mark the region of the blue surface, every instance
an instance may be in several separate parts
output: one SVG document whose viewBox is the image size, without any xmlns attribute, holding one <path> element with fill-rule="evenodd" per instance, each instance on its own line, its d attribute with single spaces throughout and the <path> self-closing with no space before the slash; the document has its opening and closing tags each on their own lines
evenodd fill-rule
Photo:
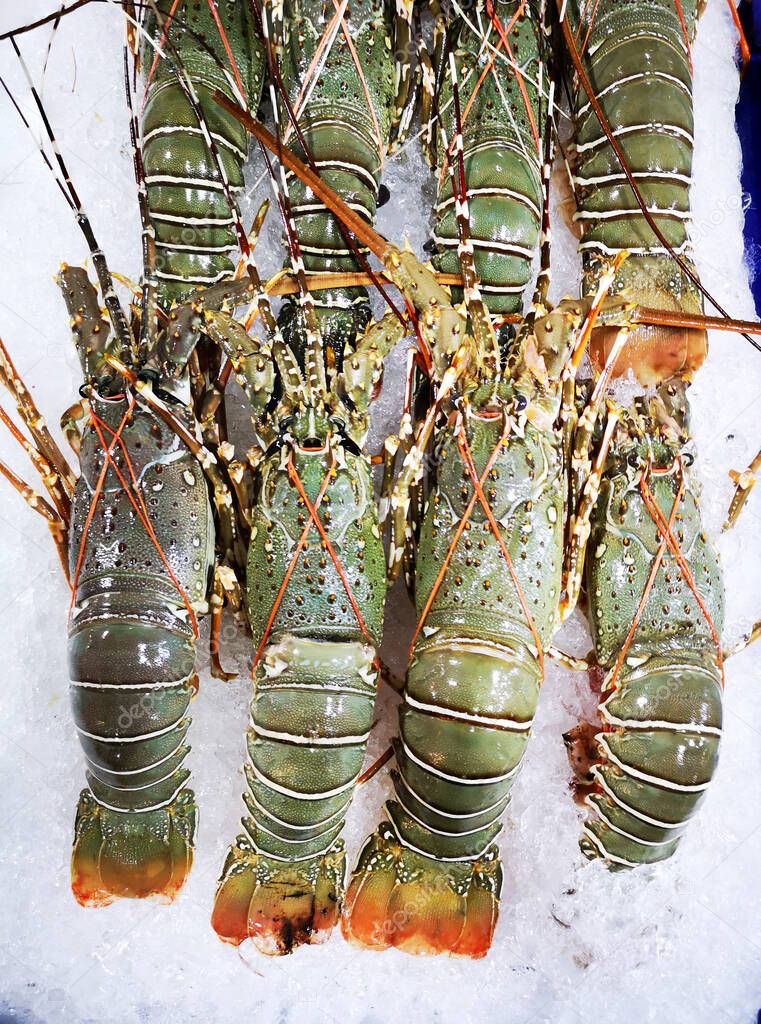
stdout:
<svg viewBox="0 0 761 1024">
<path fill-rule="evenodd" d="M 739 9 L 752 55 L 750 65 L 742 82 L 737 110 L 737 123 L 743 151 L 742 187 L 748 203 L 745 215 L 745 245 L 747 262 L 751 271 L 751 282 L 757 313 L 761 317 L 761 0 L 751 4 L 750 0 L 741 0 Z"/>
</svg>

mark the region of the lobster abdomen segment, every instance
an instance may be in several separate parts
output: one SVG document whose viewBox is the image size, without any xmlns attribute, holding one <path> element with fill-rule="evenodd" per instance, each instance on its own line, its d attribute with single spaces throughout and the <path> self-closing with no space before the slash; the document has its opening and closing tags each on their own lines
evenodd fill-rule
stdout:
<svg viewBox="0 0 761 1024">
<path fill-rule="evenodd" d="M 480 856 L 502 828 L 499 822 L 527 745 L 539 691 L 540 673 L 535 659 L 523 648 L 482 636 L 468 636 L 443 630 L 417 646 L 408 674 L 400 716 L 399 773 L 395 778 L 397 801 L 388 810 L 402 840 L 417 851 L 441 859 L 465 859 Z"/>
</svg>

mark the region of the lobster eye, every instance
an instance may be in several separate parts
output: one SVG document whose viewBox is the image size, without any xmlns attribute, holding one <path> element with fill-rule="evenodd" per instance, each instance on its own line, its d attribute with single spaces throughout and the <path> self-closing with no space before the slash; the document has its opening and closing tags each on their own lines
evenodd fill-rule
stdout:
<svg viewBox="0 0 761 1024">
<path fill-rule="evenodd" d="M 637 468 L 640 462 L 639 457 L 634 451 L 627 456 L 627 464 L 633 468 Z"/>
<path fill-rule="evenodd" d="M 525 395 L 521 394 L 516 394 L 514 401 L 515 407 L 518 412 L 522 411 L 528 406 L 528 401 Z"/>
<path fill-rule="evenodd" d="M 684 464 L 688 467 L 692 466 L 695 460 L 694 454 L 690 451 L 686 451 L 682 453 L 682 457 Z"/>
</svg>

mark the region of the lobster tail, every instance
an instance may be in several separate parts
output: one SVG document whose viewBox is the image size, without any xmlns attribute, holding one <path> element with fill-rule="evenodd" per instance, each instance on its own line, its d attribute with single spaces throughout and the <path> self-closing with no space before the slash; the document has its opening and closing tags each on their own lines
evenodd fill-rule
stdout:
<svg viewBox="0 0 761 1024">
<path fill-rule="evenodd" d="M 408 674 L 400 716 L 400 738 L 396 748 L 399 771 L 393 774 L 396 796 L 386 807 L 392 826 L 383 826 L 365 849 L 352 880 L 345 915 L 344 935 L 358 944 L 381 949 L 392 945 L 412 953 L 484 956 L 488 950 L 497 918 L 502 875 L 499 854 L 493 842 L 501 830 L 500 816 L 505 809 L 528 741 L 541 678 L 535 659 L 522 644 L 506 644 L 504 638 L 466 637 L 443 628 L 417 646 Z"/>
<path fill-rule="evenodd" d="M 678 313 L 701 314 L 702 300 L 697 284 L 674 260 L 674 253 L 693 275 L 688 234 L 693 140 L 692 74 L 689 49 L 696 21 L 695 0 L 678 4 L 665 0 L 644 5 L 603 5 L 585 8 L 578 37 L 587 44 L 582 49 L 584 65 L 597 99 L 595 105 L 580 86 L 575 111 L 577 164 L 575 178 L 579 209 L 575 217 L 581 222 L 585 293 L 594 293 L 603 261 L 626 249 L 631 254 L 618 271 L 612 292 L 622 291 L 642 306 Z M 678 374 L 693 374 L 706 358 L 706 331 L 679 327 L 641 326 L 631 332 L 614 370 L 622 376 L 631 369 L 642 384 L 652 385 Z M 602 326 L 593 333 L 589 351 L 595 368 L 602 369 L 616 333 Z M 600 111 L 611 130 L 638 192 L 633 187 L 599 120 Z"/>
<path fill-rule="evenodd" d="M 221 938 L 237 944 L 249 936 L 265 954 L 289 953 L 295 945 L 323 940 L 337 921 L 342 899 L 345 857 L 339 836 L 362 763 L 372 720 L 376 679 L 372 649 L 362 644 L 311 640 L 287 635 L 266 648 L 255 674 L 248 747 L 250 760 L 246 772 L 249 789 L 244 798 L 249 813 L 243 820 L 245 835 L 239 836 L 226 861 L 217 893 L 212 921 Z"/>
<path fill-rule="evenodd" d="M 166 30 L 174 50 L 156 64 L 149 84 L 142 123 L 143 151 L 149 212 L 155 231 L 160 302 L 164 305 L 183 300 L 193 291 L 233 276 L 238 243 L 228 197 L 236 198 L 243 188 L 243 166 L 247 158 L 248 139 L 246 130 L 211 98 L 216 89 L 233 98 L 231 80 L 238 80 L 251 107 L 257 107 L 263 79 L 263 48 L 251 25 L 248 3 L 217 5 L 218 26 L 209 5 L 183 6 L 174 18 L 174 5 L 165 2 L 158 5 L 163 17 L 162 31 L 156 31 L 158 41 Z M 145 64 L 150 69 L 154 59 L 153 48 L 145 47 Z M 213 139 L 221 169 L 206 140 L 206 129 Z M 183 73 L 175 67 L 174 53 L 182 59 Z M 199 113 L 206 125 L 199 124 Z"/>
<path fill-rule="evenodd" d="M 630 656 L 635 663 L 644 658 L 643 664 L 622 673 L 618 683 L 600 709 L 604 729 L 597 738 L 601 760 L 591 769 L 596 785 L 586 802 L 594 810 L 585 826 L 580 848 L 589 857 L 604 857 L 613 867 L 628 867 L 665 859 L 673 854 L 689 818 L 694 814 L 709 785 L 717 764 L 722 721 L 721 683 L 714 653 L 706 646 L 701 649 L 681 648 L 664 656 L 635 649 Z"/>
<path fill-rule="evenodd" d="M 496 846 L 490 846 L 477 860 L 448 863 L 416 853 L 400 842 L 390 826 L 383 824 L 367 842 L 361 854 L 348 890 L 342 928 L 346 940 L 365 948 L 379 950 L 394 947 L 408 953 L 430 955 L 446 953 L 476 959 L 485 956 L 490 947 L 497 919 L 502 873 Z"/>
<path fill-rule="evenodd" d="M 303 944 L 316 944 L 325 941 L 338 921 L 343 893 L 345 872 L 345 854 L 340 840 L 325 854 L 289 863 L 258 853 L 247 835 L 240 835 L 228 855 L 216 895 L 211 924 L 221 939 L 237 946 L 248 938 L 265 955 L 284 955 Z"/>
<path fill-rule="evenodd" d="M 69 646 L 72 670 L 71 707 L 87 762 L 88 789 L 80 797 L 72 862 L 72 888 L 79 903 L 102 906 L 118 896 L 137 897 L 159 895 L 171 900 L 183 883 L 191 865 L 197 810 L 192 792 L 184 788 L 190 772 L 183 766 L 190 748 L 184 743 L 190 722 L 187 712 L 193 689 L 189 679 L 161 685 L 133 681 L 140 671 L 131 654 L 140 646 L 148 658 L 164 646 L 192 662 L 193 648 L 165 629 L 122 626 L 120 637 L 111 636 L 111 672 L 95 665 L 93 653 L 101 648 L 103 630 L 80 622 Z M 102 613 L 102 602 L 92 599 L 90 614 Z M 87 681 L 97 674 L 98 682 Z"/>
<path fill-rule="evenodd" d="M 197 817 L 197 809 L 192 791 L 184 789 L 166 806 L 146 811 L 122 811 L 107 807 L 93 797 L 91 790 L 82 791 L 77 812 L 71 866 L 71 886 L 77 902 L 84 906 L 106 906 L 118 897 L 133 898 L 155 897 L 170 903 L 182 887 L 192 865 Z"/>
</svg>

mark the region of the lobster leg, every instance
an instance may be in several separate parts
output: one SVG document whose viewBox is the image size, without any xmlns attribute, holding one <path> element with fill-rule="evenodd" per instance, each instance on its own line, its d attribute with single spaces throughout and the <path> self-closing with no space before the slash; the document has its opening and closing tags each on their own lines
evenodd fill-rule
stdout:
<svg viewBox="0 0 761 1024">
<path fill-rule="evenodd" d="M 744 472 L 731 471 L 730 476 L 736 486 L 723 529 L 728 530 L 735 524 L 757 481 L 756 475 L 761 469 L 761 449 Z"/>
<path fill-rule="evenodd" d="M 210 598 L 211 614 L 210 653 L 211 657 L 211 673 L 213 677 L 226 682 L 237 678 L 236 674 L 225 672 L 220 664 L 219 653 L 219 639 L 221 627 L 222 613 L 225 603 L 229 604 L 236 611 L 242 607 L 243 602 L 239 585 L 232 570 L 227 566 L 215 565 L 211 600 Z"/>
</svg>

